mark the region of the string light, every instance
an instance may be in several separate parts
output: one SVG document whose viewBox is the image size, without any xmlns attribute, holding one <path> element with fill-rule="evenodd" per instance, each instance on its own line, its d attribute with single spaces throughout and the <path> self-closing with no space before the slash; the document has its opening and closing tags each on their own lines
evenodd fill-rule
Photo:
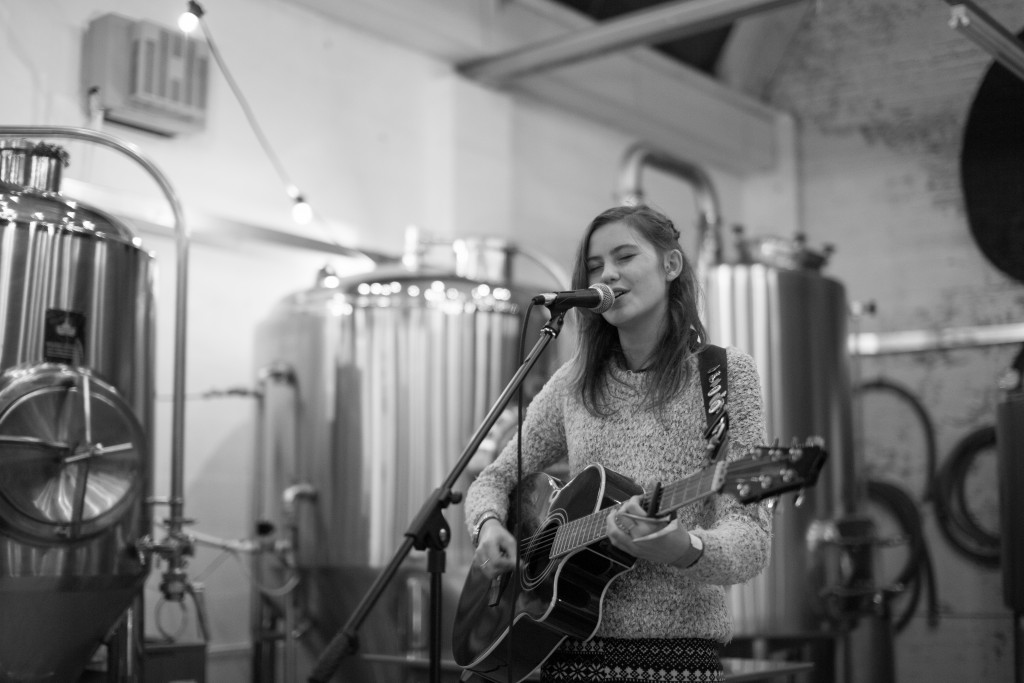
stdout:
<svg viewBox="0 0 1024 683">
<path fill-rule="evenodd" d="M 178 26 L 185 34 L 191 34 L 199 26 L 200 20 L 203 14 L 203 9 L 193 0 L 189 0 L 186 11 L 181 14 L 178 19 Z"/>
<path fill-rule="evenodd" d="M 298 187 L 294 185 L 288 185 L 286 191 L 293 201 L 291 213 L 294 221 L 301 225 L 305 225 L 311 222 L 313 218 L 313 209 L 305 200 Z"/>
<path fill-rule="evenodd" d="M 250 105 L 229 70 L 214 42 L 208 27 L 204 20 L 205 11 L 196 0 L 188 0 L 186 11 L 179 16 L 178 26 L 186 34 L 192 33 L 197 27 L 202 26 L 210 52 L 240 105 L 259 143 L 285 186 L 286 192 L 292 201 L 291 215 L 296 224 L 305 225 L 311 222 L 314 217 L 313 209 L 297 186 L 292 183 L 279 157 L 273 149 L 258 122 Z"/>
</svg>

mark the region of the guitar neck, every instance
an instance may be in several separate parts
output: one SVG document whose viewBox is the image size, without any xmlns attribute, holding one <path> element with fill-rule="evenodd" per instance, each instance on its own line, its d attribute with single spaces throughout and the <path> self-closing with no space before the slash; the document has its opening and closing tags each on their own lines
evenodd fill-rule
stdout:
<svg viewBox="0 0 1024 683">
<path fill-rule="evenodd" d="M 663 516 L 717 492 L 722 488 L 724 472 L 727 463 L 720 462 L 662 488 L 660 505 L 655 516 Z M 552 558 L 561 556 L 585 547 L 606 537 L 606 520 L 611 509 L 621 508 L 621 503 L 610 508 L 606 508 L 560 525 L 557 530 L 551 551 Z M 651 493 L 645 493 L 643 497 L 645 504 L 649 502 Z"/>
</svg>

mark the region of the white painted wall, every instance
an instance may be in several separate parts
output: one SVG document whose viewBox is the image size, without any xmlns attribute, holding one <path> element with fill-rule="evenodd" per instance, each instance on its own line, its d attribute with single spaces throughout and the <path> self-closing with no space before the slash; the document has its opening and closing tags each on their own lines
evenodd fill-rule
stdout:
<svg viewBox="0 0 1024 683">
<path fill-rule="evenodd" d="M 619 165 L 640 115 L 611 124 L 552 109 L 544 100 L 488 90 L 457 76 L 448 62 L 521 45 L 528 32 L 551 36 L 566 26 L 544 28 L 540 19 L 504 25 L 497 11 L 519 12 L 537 3 L 496 0 L 431 0 L 441 28 L 428 36 L 407 15 L 423 1 L 220 0 L 205 4 L 212 35 L 287 170 L 317 209 L 321 222 L 302 229 L 292 224 L 283 188 L 221 74 L 213 70 L 209 124 L 204 132 L 167 139 L 111 125 L 104 130 L 139 145 L 177 189 L 195 231 L 190 280 L 186 433 L 186 508 L 198 531 L 226 538 L 249 537 L 248 498 L 255 408 L 247 398 L 202 398 L 207 390 L 254 385 L 253 328 L 283 294 L 308 286 L 317 268 L 328 260 L 344 271 L 359 264 L 315 250 L 292 249 L 219 234 L 221 218 L 374 251 L 399 253 L 409 223 L 441 236 L 486 235 L 506 237 L 568 268 L 577 236 L 592 215 L 613 203 Z M 991 60 L 946 25 L 948 5 L 936 0 L 860 0 L 815 4 L 767 95 L 778 111 L 775 168 L 751 170 L 743 158 L 709 168 L 722 202 L 724 224 L 743 223 L 750 232 L 786 235 L 804 229 L 813 248 L 830 241 L 838 248 L 828 272 L 845 283 L 851 300 L 879 300 L 879 314 L 863 325 L 880 333 L 1021 320 L 1020 287 L 986 264 L 971 243 L 956 180 L 960 134 L 974 90 Z M 158 0 L 0 0 L 0 76 L 6 90 L 0 124 L 90 125 L 78 76 L 82 36 L 90 20 L 110 11 L 171 26 L 185 2 Z M 1010 618 L 999 597 L 999 576 L 954 554 L 936 531 L 933 508 L 921 505 L 937 569 L 943 618 L 938 629 L 927 625 L 923 607 L 897 642 L 899 681 L 1000 679 L 1011 667 Z M 863 375 L 892 378 L 914 389 L 933 413 L 943 456 L 965 432 L 991 419 L 996 379 L 1017 349 L 1003 347 L 867 359 L 859 367 Z M 246 681 L 248 582 L 239 562 L 202 547 L 191 565 L 192 575 L 205 584 L 212 628 L 210 680 Z M 108 151 L 73 143 L 68 177 L 77 197 L 117 213 L 166 223 L 166 203 L 138 167 Z M 902 406 L 875 399 L 865 406 L 867 456 L 873 475 L 901 478 L 916 493 L 923 479 L 920 440 Z M 157 493 L 166 494 L 175 270 L 173 242 L 165 232 L 146 230 L 141 235 L 160 265 Z M 671 177 L 650 173 L 647 199 L 671 213 L 685 234 L 697 217 L 690 190 Z M 644 100 L 664 95 L 665 111 L 654 127 L 666 139 L 665 120 L 697 116 L 684 105 L 708 95 L 687 99 L 688 75 L 673 92 L 643 87 Z M 327 17 L 317 6 L 377 11 L 357 28 Z M 1021 23 L 1020 5 L 1012 0 L 988 0 L 983 4 L 1016 31 Z M 682 149 L 701 161 L 722 154 L 707 148 L 724 134 L 717 129 Z M 604 78 L 629 80 L 641 72 L 616 60 Z M 175 609 L 158 614 L 167 629 L 177 629 Z M 600 82 L 590 65 L 571 72 Z M 159 591 L 147 590 L 154 621 Z"/>
<path fill-rule="evenodd" d="M 455 74 L 448 63 L 276 0 L 225 0 L 205 4 L 211 34 L 288 173 L 316 209 L 319 220 L 308 228 L 293 225 L 283 184 L 266 157 L 221 72 L 212 68 L 208 124 L 202 132 L 165 138 L 100 121 L 89 114 L 79 79 L 81 40 L 90 21 L 110 11 L 172 27 L 185 3 L 147 0 L 0 0 L 0 74 L 7 94 L 0 112 L 0 124 L 92 126 L 132 143 L 163 172 L 181 199 L 195 237 L 191 250 L 187 322 L 186 513 L 196 519 L 194 530 L 222 538 L 250 537 L 249 502 L 255 407 L 251 398 L 205 396 L 207 392 L 254 385 L 253 329 L 281 296 L 310 285 L 317 269 L 326 262 L 347 273 L 366 264 L 313 250 L 289 248 L 217 234 L 223 220 L 288 232 L 314 240 L 393 254 L 401 252 L 405 228 L 412 223 L 439 236 L 500 235 L 569 269 L 577 237 L 592 216 L 613 203 L 621 155 L 634 140 L 630 133 L 471 83 Z M 145 246 L 155 253 L 159 270 L 156 494 L 168 494 L 175 275 L 174 239 L 150 223 L 169 225 L 167 204 L 155 184 L 137 165 L 107 149 L 69 141 L 71 163 L 65 177 L 79 199 L 137 222 Z M 189 569 L 204 586 L 211 622 L 211 681 L 246 680 L 249 584 L 241 562 L 201 546 Z M 765 196 L 791 195 L 792 185 L 746 193 L 742 177 L 709 167 L 718 187 L 726 222 L 745 222 Z M 697 220 L 690 189 L 678 181 L 651 174 L 648 199 L 674 216 L 683 232 Z M 151 630 L 179 631 L 178 607 L 161 606 L 156 573 L 146 594 Z M 488 17 L 484 13 L 466 18 L 485 30 Z M 554 287 L 536 267 L 531 277 L 547 288 Z M 194 634 L 194 614 L 183 630 Z"/>
</svg>

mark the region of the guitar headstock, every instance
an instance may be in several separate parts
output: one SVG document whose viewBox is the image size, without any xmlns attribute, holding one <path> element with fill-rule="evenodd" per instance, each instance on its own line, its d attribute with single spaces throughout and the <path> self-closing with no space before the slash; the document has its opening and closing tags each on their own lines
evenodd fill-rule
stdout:
<svg viewBox="0 0 1024 683">
<path fill-rule="evenodd" d="M 790 447 L 770 446 L 760 446 L 742 458 L 728 462 L 723 492 L 734 496 L 745 505 L 790 491 L 812 487 L 815 483 L 827 457 L 821 439 L 812 438 L 802 445 L 794 445 Z"/>
</svg>

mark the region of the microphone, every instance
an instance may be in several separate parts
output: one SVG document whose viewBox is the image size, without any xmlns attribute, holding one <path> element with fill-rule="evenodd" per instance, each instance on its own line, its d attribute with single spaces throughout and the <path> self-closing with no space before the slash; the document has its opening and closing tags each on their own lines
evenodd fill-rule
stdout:
<svg viewBox="0 0 1024 683">
<path fill-rule="evenodd" d="M 586 289 L 558 292 L 552 292 L 539 294 L 533 297 L 532 304 L 544 305 L 553 310 L 563 310 L 575 307 L 587 308 L 599 314 L 609 310 L 615 302 L 615 294 L 607 284 L 597 283 Z"/>
</svg>

